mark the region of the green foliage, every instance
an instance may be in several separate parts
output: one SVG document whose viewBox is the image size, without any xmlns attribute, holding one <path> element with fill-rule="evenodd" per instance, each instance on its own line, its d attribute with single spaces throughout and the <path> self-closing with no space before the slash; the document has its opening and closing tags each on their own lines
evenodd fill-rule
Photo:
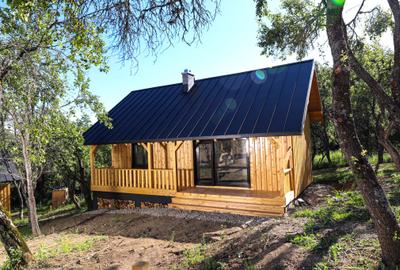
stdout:
<svg viewBox="0 0 400 270">
<path fill-rule="evenodd" d="M 205 254 L 207 246 L 204 244 L 202 244 L 192 249 L 188 249 L 184 251 L 184 259 L 182 263 L 184 267 L 191 267 L 199 264 L 203 262 L 206 258 L 206 254 Z"/>
<path fill-rule="evenodd" d="M 316 238 L 316 235 L 312 234 L 307 234 L 303 233 L 305 234 L 295 235 L 291 240 L 290 238 L 290 242 L 294 244 L 305 248 L 309 250 L 312 250 L 316 248 L 318 244 L 318 242 Z"/>
<path fill-rule="evenodd" d="M 324 8 L 323 4 L 317 5 L 313 2 L 301 0 L 280 0 L 279 12 L 275 12 L 268 7 L 268 1 L 257 0 L 257 13 L 260 26 L 258 40 L 258 45 L 263 49 L 262 54 L 269 56 L 285 58 L 294 53 L 300 58 L 304 58 L 308 50 L 313 49 L 319 34 L 320 29 L 324 26 L 325 22 L 324 13 Z"/>
<path fill-rule="evenodd" d="M 21 263 L 22 261 L 22 255 L 23 257 L 22 251 L 21 251 L 17 249 L 11 249 L 10 254 L 11 252 L 11 254 L 3 264 L 3 265 L 0 266 L 0 270 L 15 270 L 22 269 Z"/>
<path fill-rule="evenodd" d="M 111 152 L 112 150 L 111 145 L 99 145 L 96 151 L 95 160 L 95 166 L 99 168 L 103 168 L 102 167 L 106 168 L 111 167 Z"/>
</svg>

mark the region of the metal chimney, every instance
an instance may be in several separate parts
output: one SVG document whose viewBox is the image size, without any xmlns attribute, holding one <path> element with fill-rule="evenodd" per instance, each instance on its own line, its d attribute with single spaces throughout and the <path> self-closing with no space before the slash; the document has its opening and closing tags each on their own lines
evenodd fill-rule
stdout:
<svg viewBox="0 0 400 270">
<path fill-rule="evenodd" d="M 189 92 L 194 85 L 195 79 L 194 73 L 193 75 L 190 70 L 187 69 L 186 68 L 182 74 L 182 80 L 184 92 Z"/>
</svg>

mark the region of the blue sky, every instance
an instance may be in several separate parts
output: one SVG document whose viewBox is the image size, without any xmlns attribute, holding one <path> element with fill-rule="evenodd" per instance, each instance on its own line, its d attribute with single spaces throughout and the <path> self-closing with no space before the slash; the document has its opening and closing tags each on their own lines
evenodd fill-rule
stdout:
<svg viewBox="0 0 400 270">
<path fill-rule="evenodd" d="M 117 56 L 110 59 L 111 70 L 106 74 L 94 70 L 89 74 L 92 92 L 98 95 L 109 111 L 112 107 L 131 91 L 161 85 L 181 82 L 181 72 L 186 68 L 190 69 L 198 79 L 260 68 L 280 63 L 264 56 L 260 56 L 261 50 L 257 45 L 257 25 L 255 17 L 255 6 L 253 1 L 243 0 L 228 1 L 224 0 L 221 3 L 220 13 L 208 31 L 204 32 L 201 44 L 189 46 L 180 41 L 156 57 L 142 55 L 138 58 L 139 66 L 137 71 L 132 71 L 130 63 L 121 64 Z"/>
<path fill-rule="evenodd" d="M 254 1 L 248 0 L 221 0 L 220 13 L 212 24 L 209 30 L 204 32 L 201 43 L 189 46 L 183 42 L 176 42 L 174 47 L 169 48 L 155 57 L 143 55 L 138 57 L 139 65 L 138 70 L 132 70 L 131 63 L 120 64 L 118 56 L 111 58 L 109 63 L 111 70 L 107 73 L 102 73 L 93 69 L 89 74 L 91 81 L 91 91 L 100 97 L 107 110 L 110 109 L 131 91 L 161 85 L 181 82 L 181 72 L 186 68 L 190 69 L 198 79 L 261 68 L 283 63 L 279 60 L 260 56 L 261 50 L 257 45 L 257 24 L 255 16 L 255 6 Z M 346 3 L 344 15 L 345 22 L 351 20 L 363 0 L 353 0 Z M 308 58 L 313 58 L 322 61 L 321 50 L 329 58 L 330 54 L 326 42 L 320 42 L 326 45 L 320 46 L 321 52 L 317 49 L 310 53 Z M 377 4 L 374 0 L 366 0 L 366 9 Z M 295 62 L 295 57 L 289 57 L 285 62 Z M 387 44 L 391 44 L 390 34 L 385 40 Z"/>
</svg>

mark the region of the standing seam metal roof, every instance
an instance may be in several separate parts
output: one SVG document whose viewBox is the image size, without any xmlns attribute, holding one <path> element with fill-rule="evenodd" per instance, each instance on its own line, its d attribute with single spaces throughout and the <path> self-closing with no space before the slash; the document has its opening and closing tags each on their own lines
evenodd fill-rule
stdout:
<svg viewBox="0 0 400 270">
<path fill-rule="evenodd" d="M 261 136 L 274 136 L 302 134 L 304 126 L 314 69 L 314 60 L 309 60 L 279 66 L 210 78 L 198 80 L 189 92 L 184 92 L 182 83 L 156 87 L 148 89 L 133 91 L 129 94 L 108 113 L 112 120 L 113 128 L 109 129 L 99 122 L 95 124 L 84 134 L 85 144 L 102 144 L 201 139 L 227 138 Z"/>
</svg>

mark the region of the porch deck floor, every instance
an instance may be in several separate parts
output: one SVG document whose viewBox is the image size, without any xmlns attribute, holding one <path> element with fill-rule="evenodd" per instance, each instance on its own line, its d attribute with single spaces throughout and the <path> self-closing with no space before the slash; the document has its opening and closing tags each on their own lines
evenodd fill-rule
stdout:
<svg viewBox="0 0 400 270">
<path fill-rule="evenodd" d="M 203 194 L 208 195 L 225 196 L 238 197 L 261 198 L 269 199 L 273 199 L 280 198 L 280 193 L 278 192 L 266 191 L 260 191 L 241 188 L 236 189 L 232 188 L 228 188 L 200 187 L 191 187 L 193 188 L 188 188 L 178 192 L 179 193 Z"/>
</svg>

